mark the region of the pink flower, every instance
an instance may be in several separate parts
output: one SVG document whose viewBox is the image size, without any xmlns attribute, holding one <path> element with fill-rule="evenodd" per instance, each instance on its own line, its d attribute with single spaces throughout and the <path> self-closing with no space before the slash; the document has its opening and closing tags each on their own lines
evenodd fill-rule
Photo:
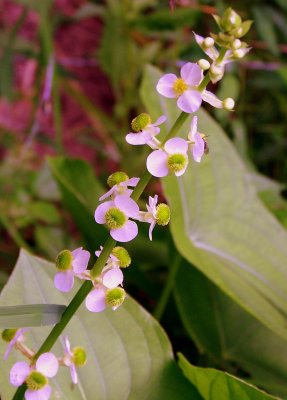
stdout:
<svg viewBox="0 0 287 400">
<path fill-rule="evenodd" d="M 25 393 L 25 400 L 47 400 L 51 397 L 52 389 L 48 382 L 48 378 L 54 377 L 57 374 L 59 365 L 57 359 L 53 353 L 48 352 L 41 355 L 36 362 L 35 366 L 29 366 L 29 364 L 23 361 L 17 362 L 15 363 L 10 371 L 10 382 L 13 386 L 17 387 L 21 386 L 25 381 L 27 385 L 27 389 Z"/>
<path fill-rule="evenodd" d="M 139 181 L 139 178 L 135 177 L 131 178 L 119 183 L 120 184 L 115 184 L 110 190 L 99 198 L 99 202 L 111 196 L 113 198 L 120 195 L 126 195 L 130 196 L 132 192 L 132 190 L 127 188 L 130 186 L 131 187 L 135 187 Z"/>
<path fill-rule="evenodd" d="M 157 126 L 160 125 L 166 121 L 166 117 L 164 116 L 160 116 L 156 121 L 154 124 L 150 123 L 145 126 L 145 128 L 136 133 L 132 132 L 126 135 L 126 142 L 132 145 L 142 145 L 146 144 L 150 146 L 152 149 L 156 149 L 160 143 L 160 142 L 154 137 L 160 133 L 160 128 Z"/>
<path fill-rule="evenodd" d="M 98 206 L 95 212 L 95 219 L 97 223 L 102 224 L 106 224 L 110 230 L 110 233 L 113 239 L 122 242 L 127 242 L 135 238 L 138 233 L 138 229 L 137 225 L 134 221 L 130 221 L 129 218 L 136 218 L 138 214 L 139 208 L 136 202 L 127 195 L 123 195 L 117 196 L 112 201 L 108 201 L 103 203 Z"/>
<path fill-rule="evenodd" d="M 149 231 L 149 239 L 152 240 L 152 233 L 154 228 L 156 224 L 156 215 L 157 211 L 156 208 L 158 200 L 158 195 L 153 196 L 155 197 L 149 196 L 149 204 L 146 205 L 147 211 L 147 212 L 140 211 L 139 214 L 139 220 L 143 222 L 146 222 L 150 224 Z"/>
<path fill-rule="evenodd" d="M 8 343 L 7 348 L 4 355 L 4 360 L 6 360 L 13 347 L 18 343 L 16 342 L 20 342 L 24 341 L 24 336 L 23 334 L 28 330 L 24 328 L 21 328 L 17 330 L 14 336 L 10 342 Z"/>
<path fill-rule="evenodd" d="M 164 150 L 161 149 L 153 151 L 147 158 L 147 169 L 153 176 L 158 177 L 162 177 L 166 176 L 170 173 L 174 173 L 177 177 L 183 175 L 187 167 L 188 163 L 187 150 L 188 152 L 188 143 L 184 139 L 175 137 L 167 141 L 164 146 Z"/>
<path fill-rule="evenodd" d="M 73 352 L 71 349 L 70 342 L 67 336 L 65 336 L 64 339 L 64 351 L 65 353 L 63 358 L 63 362 L 66 366 L 70 368 L 70 372 L 73 384 L 77 384 L 78 382 L 78 376 L 76 368 L 78 366 L 84 366 L 86 362 L 86 353 L 84 349 L 80 347 L 73 348 Z"/>
<path fill-rule="evenodd" d="M 190 144 L 190 149 L 192 153 L 193 157 L 196 162 L 200 162 L 205 150 L 205 142 L 201 135 L 197 130 L 197 123 L 198 119 L 195 115 L 192 120 L 190 131 L 188 135 L 188 139 Z"/>
<path fill-rule="evenodd" d="M 88 279 L 88 273 L 86 277 L 86 271 L 90 256 L 89 252 L 80 247 L 71 252 L 68 250 L 64 250 L 59 254 L 57 258 L 56 265 L 59 271 L 54 277 L 54 281 L 55 287 L 59 290 L 63 292 L 69 292 L 73 288 L 75 276 L 81 279 Z"/>
</svg>

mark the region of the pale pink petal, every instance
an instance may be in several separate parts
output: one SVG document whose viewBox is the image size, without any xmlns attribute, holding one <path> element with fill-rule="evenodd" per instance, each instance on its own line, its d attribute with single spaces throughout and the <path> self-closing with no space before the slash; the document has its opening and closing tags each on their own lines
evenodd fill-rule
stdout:
<svg viewBox="0 0 287 400">
<path fill-rule="evenodd" d="M 90 292 L 86 298 L 85 303 L 88 310 L 92 312 L 99 312 L 103 311 L 106 307 L 105 296 L 105 291 L 102 289 L 95 289 Z"/>
<path fill-rule="evenodd" d="M 139 211 L 139 207 L 135 201 L 128 196 L 126 195 L 120 195 L 122 196 L 117 196 L 114 200 L 115 206 L 119 208 L 122 211 L 129 217 L 133 217 L 133 216 L 137 215 L 138 211 Z"/>
<path fill-rule="evenodd" d="M 149 197 L 149 206 L 152 211 L 156 206 L 158 201 L 158 195 L 154 195 L 154 197 L 150 196 Z"/>
<path fill-rule="evenodd" d="M 30 368 L 28 364 L 26 362 L 22 361 L 18 362 L 16 362 L 12 367 L 10 371 L 10 383 L 14 386 L 18 387 L 22 385 L 26 379 L 30 372 Z"/>
<path fill-rule="evenodd" d="M 94 215 L 96 222 L 100 224 L 104 224 L 106 222 L 105 219 L 105 215 L 106 213 L 110 208 L 115 206 L 113 201 L 108 201 L 99 205 L 95 211 L 95 215 Z"/>
<path fill-rule="evenodd" d="M 199 133 L 196 133 L 195 138 L 195 144 L 192 145 L 192 149 L 193 157 L 196 162 L 200 162 L 202 157 L 204 153 L 205 143 L 203 139 Z"/>
<path fill-rule="evenodd" d="M 132 145 L 143 145 L 147 143 L 151 138 L 151 136 L 149 132 L 147 131 L 142 131 L 144 132 L 134 133 L 130 133 L 126 135 L 126 142 Z"/>
<path fill-rule="evenodd" d="M 70 372 L 72 380 L 73 383 L 76 384 L 78 383 L 78 376 L 75 365 L 73 362 L 70 366 Z"/>
<path fill-rule="evenodd" d="M 200 82 L 202 80 L 203 74 L 202 70 L 196 63 L 192 63 L 188 62 L 182 66 L 180 73 L 181 77 L 188 85 L 193 86 L 197 86 Z"/>
<path fill-rule="evenodd" d="M 25 393 L 25 400 L 47 400 L 50 398 L 52 391 L 52 389 L 50 385 L 47 385 L 42 389 L 34 391 L 28 389 Z"/>
<path fill-rule="evenodd" d="M 135 187 L 138 183 L 140 179 L 141 178 L 135 177 L 133 177 L 126 181 L 127 185 L 128 186 Z"/>
<path fill-rule="evenodd" d="M 166 151 L 168 154 L 183 153 L 187 153 L 188 147 L 188 143 L 184 139 L 176 137 L 170 139 L 165 143 L 164 147 Z"/>
<path fill-rule="evenodd" d="M 72 264 L 74 272 L 79 273 L 79 272 L 83 272 L 87 268 L 90 257 L 90 253 L 86 250 L 82 250 L 84 249 L 82 247 L 72 251 L 73 259 Z"/>
<path fill-rule="evenodd" d="M 111 189 L 99 198 L 99 201 L 102 201 L 111 196 L 116 190 L 116 185 L 114 185 Z"/>
<path fill-rule="evenodd" d="M 174 91 L 173 87 L 174 83 L 177 78 L 178 77 L 174 74 L 165 74 L 164 76 L 160 78 L 157 84 L 156 89 L 160 94 L 164 96 L 169 98 L 173 98 L 176 97 L 176 93 Z"/>
<path fill-rule="evenodd" d="M 206 102 L 212 105 L 213 107 L 218 108 L 223 108 L 223 103 L 216 95 L 209 91 L 205 90 L 202 93 L 202 99 Z"/>
<path fill-rule="evenodd" d="M 72 270 L 68 270 L 64 272 L 57 272 L 54 278 L 54 284 L 57 289 L 63 292 L 68 292 L 73 288 L 74 282 L 74 275 Z"/>
<path fill-rule="evenodd" d="M 96 251 L 95 253 L 96 257 L 99 257 L 103 249 L 103 246 L 100 246 L 100 250 Z"/>
<path fill-rule="evenodd" d="M 15 334 L 14 338 L 7 344 L 7 348 L 4 355 L 4 359 L 6 362 L 6 358 L 7 360 L 9 354 L 14 346 L 18 340 L 20 341 L 23 336 L 24 332 L 28 330 L 24 328 L 20 328 Z"/>
<path fill-rule="evenodd" d="M 151 174 L 152 175 L 156 177 L 163 177 L 168 175 L 169 171 L 167 165 L 167 154 L 162 150 L 156 150 L 149 154 L 149 155 L 147 159 L 147 168 L 148 170 Z"/>
<path fill-rule="evenodd" d="M 189 129 L 191 129 L 188 136 L 189 140 L 194 141 L 195 141 L 195 136 L 197 132 L 197 125 L 198 119 L 196 115 L 195 117 L 193 117 L 191 124 L 191 128 Z"/>
<path fill-rule="evenodd" d="M 58 372 L 59 364 L 57 358 L 54 354 L 50 352 L 46 352 L 39 356 L 39 357 L 36 362 L 36 367 L 37 371 L 41 372 L 41 373 L 50 378 L 54 377 L 57 373 Z"/>
<path fill-rule="evenodd" d="M 175 174 L 177 177 L 182 176 L 185 172 L 187 168 L 188 164 L 188 158 L 186 158 L 186 162 L 185 167 L 181 170 L 177 172 L 175 172 Z"/>
<path fill-rule="evenodd" d="M 178 98 L 177 102 L 177 106 L 183 111 L 187 113 L 191 113 L 196 112 L 199 108 L 202 102 L 202 96 L 200 92 L 195 90 L 187 90 Z"/>
<path fill-rule="evenodd" d="M 206 54 L 214 61 L 218 58 L 219 54 L 218 50 L 214 47 L 216 46 L 212 46 L 206 49 L 204 49 L 202 48 L 202 44 L 204 39 L 205 38 L 193 32 L 195 37 L 195 39 L 197 43 L 202 49 L 205 53 Z"/>
<path fill-rule="evenodd" d="M 138 229 L 137 224 L 133 221 L 128 220 L 123 227 L 116 229 L 111 230 L 110 233 L 113 239 L 120 242 L 127 242 L 132 240 L 136 237 L 138 233 Z"/>
<path fill-rule="evenodd" d="M 120 268 L 112 268 L 105 273 L 103 277 L 103 281 L 102 281 L 104 285 L 105 286 L 110 289 L 113 288 L 114 288 L 122 284 L 123 280 L 123 274 Z"/>
<path fill-rule="evenodd" d="M 163 123 L 167 120 L 167 117 L 163 115 L 161 116 L 151 125 L 156 126 L 161 125 Z"/>
<path fill-rule="evenodd" d="M 149 231 L 149 239 L 152 240 L 152 233 L 154 228 L 156 224 L 156 222 L 154 221 L 150 224 Z"/>
<path fill-rule="evenodd" d="M 67 335 L 66 337 L 65 335 L 64 340 L 64 349 L 66 353 L 68 353 L 69 356 L 72 356 L 73 355 L 71 351 L 70 342 Z"/>
</svg>

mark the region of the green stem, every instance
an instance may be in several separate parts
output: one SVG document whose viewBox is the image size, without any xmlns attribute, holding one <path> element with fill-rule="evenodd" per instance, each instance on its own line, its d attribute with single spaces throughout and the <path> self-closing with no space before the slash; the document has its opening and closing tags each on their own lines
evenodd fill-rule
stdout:
<svg viewBox="0 0 287 400">
<path fill-rule="evenodd" d="M 181 113 L 175 122 L 170 131 L 166 137 L 164 141 L 164 143 L 168 140 L 173 137 L 177 134 L 179 130 L 187 119 L 190 114 L 183 112 L 181 112 Z"/>
<path fill-rule="evenodd" d="M 209 74 L 207 73 L 204 77 L 204 78 L 198 87 L 198 90 L 201 92 L 205 89 L 210 80 Z"/>
<path fill-rule="evenodd" d="M 53 102 L 53 114 L 54 118 L 55 136 L 55 142 L 58 153 L 61 154 L 63 151 L 62 130 L 61 104 L 60 93 L 59 81 L 58 77 L 57 68 L 55 65 L 53 80 L 53 88 L 52 92 Z"/>
<path fill-rule="evenodd" d="M 227 51 L 227 48 L 221 48 L 218 56 L 216 60 L 216 64 L 220 64 L 222 62 L 225 55 Z"/>
<path fill-rule="evenodd" d="M 160 320 L 163 314 L 167 304 L 172 291 L 175 279 L 179 268 L 181 263 L 182 257 L 177 253 L 169 270 L 169 274 L 160 298 L 158 303 L 153 314 L 156 319 Z"/>
</svg>

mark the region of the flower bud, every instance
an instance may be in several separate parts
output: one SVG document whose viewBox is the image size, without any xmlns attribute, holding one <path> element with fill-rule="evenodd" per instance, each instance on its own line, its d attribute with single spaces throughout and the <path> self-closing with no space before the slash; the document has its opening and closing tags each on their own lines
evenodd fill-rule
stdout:
<svg viewBox="0 0 287 400">
<path fill-rule="evenodd" d="M 116 246 L 112 251 L 112 255 L 114 255 L 119 261 L 120 268 L 124 268 L 128 267 L 131 263 L 131 258 L 127 250 L 124 248 L 120 246 Z"/>
<path fill-rule="evenodd" d="M 151 119 L 150 115 L 146 113 L 142 113 L 132 120 L 131 125 L 133 131 L 135 132 L 139 132 L 148 126 L 152 122 Z"/>
<path fill-rule="evenodd" d="M 115 287 L 117 288 L 109 289 L 106 292 L 106 304 L 110 306 L 114 309 L 118 308 L 123 302 L 126 296 L 126 293 L 124 289 L 119 287 Z"/>
<path fill-rule="evenodd" d="M 224 13 L 221 19 L 221 25 L 224 30 L 224 31 L 229 32 L 234 29 L 239 28 L 242 22 L 242 21 L 241 17 L 231 8 L 228 8 Z"/>
<path fill-rule="evenodd" d="M 84 348 L 82 347 L 76 346 L 72 351 L 73 354 L 72 359 L 75 365 L 81 367 L 85 365 L 86 363 L 86 352 Z"/>
<path fill-rule="evenodd" d="M 221 79 L 223 79 L 222 78 L 224 74 L 224 67 L 216 64 L 212 64 L 209 71 L 209 75 L 212 82 L 215 83 Z"/>
<path fill-rule="evenodd" d="M 125 172 L 117 171 L 109 176 L 107 180 L 107 183 L 110 188 L 114 187 L 113 186 L 125 181 L 126 181 L 130 178 L 129 177 Z"/>
<path fill-rule="evenodd" d="M 6 342 L 10 342 L 14 337 L 17 331 L 17 329 L 4 329 L 1 334 L 2 340 L 4 340 Z"/>
<path fill-rule="evenodd" d="M 156 223 L 159 225 L 164 226 L 168 224 L 170 220 L 170 208 L 167 204 L 161 203 L 156 207 L 156 213 L 155 217 L 156 219 Z"/>
<path fill-rule="evenodd" d="M 234 50 L 233 53 L 232 52 L 234 58 L 239 59 L 243 58 L 245 56 L 246 52 L 242 49 L 236 49 L 238 50 Z"/>
<path fill-rule="evenodd" d="M 236 50 L 240 48 L 242 43 L 240 39 L 235 39 L 232 43 L 231 45 L 232 49 Z"/>
<path fill-rule="evenodd" d="M 37 391 L 44 388 L 48 383 L 48 379 L 40 372 L 35 370 L 30 373 L 26 379 L 26 383 L 29 390 L 32 391 Z"/>
<path fill-rule="evenodd" d="M 210 37 L 207 37 L 203 40 L 202 45 L 203 50 L 207 49 L 213 46 L 214 46 L 214 39 Z"/>
<path fill-rule="evenodd" d="M 231 98 L 225 98 L 227 99 L 223 100 L 223 108 L 226 110 L 230 111 L 234 109 L 235 103 L 233 99 Z"/>
<path fill-rule="evenodd" d="M 68 250 L 62 250 L 58 255 L 56 259 L 56 268 L 61 271 L 65 271 L 71 268 L 72 264 L 73 257 L 71 252 Z"/>
<path fill-rule="evenodd" d="M 198 62 L 198 64 L 203 71 L 204 69 L 204 71 L 209 69 L 210 68 L 210 64 L 207 60 L 203 59 L 200 59 Z"/>
</svg>

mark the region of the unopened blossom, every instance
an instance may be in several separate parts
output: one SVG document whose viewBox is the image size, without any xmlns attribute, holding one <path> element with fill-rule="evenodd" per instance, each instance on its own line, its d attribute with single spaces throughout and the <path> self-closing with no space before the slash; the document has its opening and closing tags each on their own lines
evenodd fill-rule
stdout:
<svg viewBox="0 0 287 400">
<path fill-rule="evenodd" d="M 136 218 L 139 208 L 136 202 L 127 196 L 116 196 L 114 200 L 105 202 L 99 205 L 95 211 L 95 219 L 97 223 L 101 224 L 105 224 L 110 230 L 110 234 L 114 240 L 122 242 L 127 242 L 133 239 L 137 236 L 138 232 L 137 224 L 133 221 L 129 220 L 129 218 Z"/>
<path fill-rule="evenodd" d="M 161 143 L 154 137 L 160 133 L 160 129 L 158 126 L 165 122 L 167 117 L 161 116 L 152 124 L 151 118 L 147 113 L 143 113 L 134 118 L 131 124 L 133 131 L 126 135 L 126 140 L 128 144 L 135 145 L 141 145 L 148 144 L 152 149 L 156 149 Z"/>
<path fill-rule="evenodd" d="M 129 178 L 127 174 L 123 172 L 119 171 L 117 171 L 109 176 L 107 182 L 109 186 L 111 189 L 106 193 L 99 198 L 99 202 L 109 197 L 113 199 L 117 196 L 123 195 L 127 196 L 131 196 L 132 190 L 127 187 L 135 187 L 139 181 L 138 177 Z"/>
<path fill-rule="evenodd" d="M 89 252 L 80 247 L 71 252 L 68 250 L 64 250 L 60 252 L 56 260 L 56 266 L 59 272 L 56 273 L 54 280 L 55 287 L 59 290 L 63 292 L 69 292 L 73 288 L 74 282 L 74 277 L 77 277 L 81 279 L 89 278 L 85 276 L 87 271 L 86 271 L 90 256 Z"/>
<path fill-rule="evenodd" d="M 9 354 L 15 345 L 24 341 L 24 334 L 27 329 L 23 328 L 19 328 L 21 329 L 6 329 L 2 332 L 1 336 L 4 341 L 8 343 L 7 348 L 4 355 L 4 360 L 6 360 L 7 359 Z"/>
<path fill-rule="evenodd" d="M 152 239 L 152 233 L 154 228 L 156 224 L 164 226 L 167 225 L 170 219 L 170 210 L 168 205 L 161 202 L 158 206 L 157 204 L 158 200 L 158 195 L 153 196 L 155 197 L 149 196 L 149 202 L 146 206 L 147 210 L 147 212 L 141 211 L 139 213 L 139 220 L 143 222 L 146 222 L 150 224 L 149 231 L 149 237 L 151 241 Z"/>
<path fill-rule="evenodd" d="M 190 145 L 190 149 L 192 153 L 193 157 L 196 162 L 200 162 L 203 155 L 205 151 L 205 141 L 202 136 L 198 131 L 197 128 L 197 123 L 198 119 L 195 115 L 195 117 L 193 117 L 190 129 L 190 131 L 188 134 L 188 140 Z"/>
<path fill-rule="evenodd" d="M 57 374 L 59 365 L 58 361 L 56 357 L 53 353 L 48 352 L 41 355 L 37 360 L 35 365 L 30 365 L 24 361 L 16 362 L 10 371 L 10 382 L 13 386 L 18 387 L 25 383 L 27 384 L 27 389 L 25 392 L 25 400 L 47 400 L 51 397 L 52 389 L 49 383 L 48 378 L 52 378 Z"/>
<path fill-rule="evenodd" d="M 170 173 L 179 176 L 183 175 L 187 167 L 188 163 L 188 158 L 187 154 L 188 148 L 188 144 L 185 140 L 181 138 L 176 137 L 168 140 L 165 144 L 163 149 L 155 150 L 148 156 L 147 161 L 147 169 L 153 176 L 158 177 L 162 177 L 166 176 Z"/>
<path fill-rule="evenodd" d="M 64 353 L 63 362 L 66 366 L 70 368 L 70 372 L 73 384 L 77 384 L 78 382 L 78 376 L 77 372 L 76 367 L 81 367 L 85 365 L 86 361 L 86 353 L 84 349 L 84 348 L 78 346 L 74 348 L 71 350 L 70 342 L 67 336 L 65 336 L 64 339 Z"/>
</svg>

